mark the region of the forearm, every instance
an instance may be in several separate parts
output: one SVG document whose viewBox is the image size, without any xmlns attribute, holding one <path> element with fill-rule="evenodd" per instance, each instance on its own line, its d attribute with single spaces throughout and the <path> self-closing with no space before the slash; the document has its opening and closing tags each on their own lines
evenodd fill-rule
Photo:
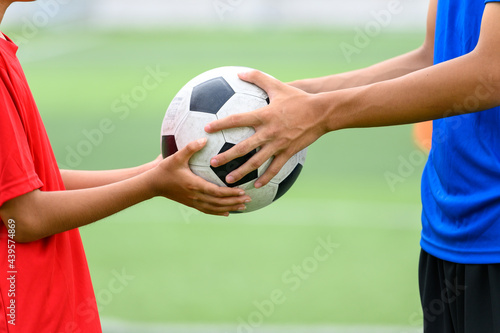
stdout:
<svg viewBox="0 0 500 333">
<path fill-rule="evenodd" d="M 99 171 L 66 170 L 61 170 L 61 174 L 66 190 L 73 190 L 89 188 L 102 186 L 122 181 L 134 177 L 155 167 L 159 163 L 158 159 L 154 161 L 137 167 L 123 169 Z"/>
<path fill-rule="evenodd" d="M 138 203 L 156 196 L 160 196 L 170 199 L 208 214 L 223 216 L 228 216 L 230 211 L 240 211 L 246 209 L 245 204 L 252 200 L 239 188 L 220 187 L 207 181 L 196 175 L 190 169 L 188 163 L 192 156 L 206 145 L 207 139 L 199 139 L 188 144 L 176 153 L 165 159 L 159 158 L 153 162 L 158 164 L 149 170 L 127 179 L 102 186 L 78 190 L 54 191 L 43 191 L 37 190 L 19 196 L 5 202 L 0 208 L 0 217 L 4 224 L 11 220 L 16 221 L 16 241 L 23 242 L 30 242 L 59 233 L 86 225 L 106 217 Z"/>
<path fill-rule="evenodd" d="M 326 116 L 327 131 L 343 128 L 384 126 L 411 123 L 440 118 L 488 109 L 500 105 L 499 67 L 486 52 L 473 52 L 465 56 L 394 79 L 362 87 L 318 95 L 318 100 L 328 111 Z"/>
<path fill-rule="evenodd" d="M 358 87 L 396 78 L 433 65 L 434 45 L 435 25 L 438 0 L 430 0 L 428 10 L 425 39 L 421 47 L 415 50 L 400 56 L 387 60 L 364 69 L 357 70 L 345 73 L 313 79 L 301 80 L 290 83 L 291 85 L 310 93 L 318 93 Z"/>
<path fill-rule="evenodd" d="M 25 195 L 19 200 L 15 200 L 2 205 L 2 220 L 13 219 L 16 223 L 17 240 L 21 242 L 29 242 L 86 225 L 109 216 L 138 203 L 153 197 L 154 193 L 147 174 L 143 174 L 123 181 L 100 187 L 80 190 L 45 192 L 37 190 Z M 24 210 L 23 207 L 31 207 Z"/>
<path fill-rule="evenodd" d="M 369 67 L 344 73 L 317 78 L 294 81 L 289 84 L 310 93 L 316 93 L 327 92 L 356 87 L 362 86 L 378 82 L 397 78 L 432 65 L 432 53 L 425 45 L 415 50 L 397 57 L 387 60 Z"/>
</svg>

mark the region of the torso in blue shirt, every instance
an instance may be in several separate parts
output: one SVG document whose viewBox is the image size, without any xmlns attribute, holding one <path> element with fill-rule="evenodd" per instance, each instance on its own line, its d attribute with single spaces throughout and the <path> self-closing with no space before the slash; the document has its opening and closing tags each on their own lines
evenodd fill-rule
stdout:
<svg viewBox="0 0 500 333">
<path fill-rule="evenodd" d="M 422 199 L 423 205 L 421 246 L 427 252 L 441 259 L 458 263 L 473 264 L 500 263 L 500 107 L 488 110 L 434 121 L 432 148 L 422 179 Z M 467 54 L 473 50 L 478 41 L 482 16 L 485 8 L 485 0 L 439 0 L 436 26 L 434 63 L 440 63 Z M 489 77 L 483 77 L 475 92 L 467 98 L 455 102 L 467 108 L 473 108 L 481 98 L 485 98 L 493 93 Z"/>
</svg>

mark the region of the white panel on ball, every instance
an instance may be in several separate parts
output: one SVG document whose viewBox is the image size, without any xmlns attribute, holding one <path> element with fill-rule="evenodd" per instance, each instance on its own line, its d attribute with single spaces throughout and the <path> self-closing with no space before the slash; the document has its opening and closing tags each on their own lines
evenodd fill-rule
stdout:
<svg viewBox="0 0 500 333">
<path fill-rule="evenodd" d="M 237 74 L 247 72 L 255 70 L 247 67 L 223 67 L 222 75 L 224 78 L 237 93 L 247 94 L 252 96 L 259 97 L 265 100 L 269 97 L 266 92 L 257 86 L 251 83 L 241 80 Z"/>
<path fill-rule="evenodd" d="M 162 135 L 174 135 L 176 128 L 179 124 L 182 118 L 185 116 L 189 109 L 188 107 L 191 93 L 190 89 L 184 88 L 179 91 L 170 104 L 167 110 L 163 121 L 162 128 Z"/>
<path fill-rule="evenodd" d="M 246 204 L 247 208 L 244 212 L 251 212 L 268 205 L 273 202 L 278 190 L 278 184 L 270 183 L 263 187 L 258 189 L 257 190 L 253 185 L 246 189 L 244 187 L 245 193 L 252 198 L 252 202 Z"/>
<path fill-rule="evenodd" d="M 237 93 L 231 97 L 231 99 L 217 112 L 217 118 L 220 119 L 224 118 L 230 115 L 252 111 L 258 109 L 262 107 L 267 106 L 267 102 L 265 100 L 248 95 Z M 251 127 L 241 127 L 237 128 L 227 129 L 222 132 L 227 142 L 234 143 L 240 142 L 244 139 L 248 138 L 255 133 L 254 129 Z"/>
<path fill-rule="evenodd" d="M 210 159 L 216 155 L 217 155 L 224 142 L 223 134 L 219 132 L 210 134 L 205 132 L 204 128 L 206 124 L 217 119 L 215 115 L 206 113 L 196 112 L 189 111 L 184 119 L 182 119 L 175 133 L 175 138 L 178 148 L 181 149 L 191 142 L 198 139 L 206 137 L 208 140 L 206 146 L 200 151 L 194 154 L 190 161 L 190 164 L 195 165 L 205 166 L 210 164 Z"/>
</svg>

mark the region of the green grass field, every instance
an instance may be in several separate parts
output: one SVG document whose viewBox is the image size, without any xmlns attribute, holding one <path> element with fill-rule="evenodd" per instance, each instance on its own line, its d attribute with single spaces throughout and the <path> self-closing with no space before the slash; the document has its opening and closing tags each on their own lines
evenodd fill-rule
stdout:
<svg viewBox="0 0 500 333">
<path fill-rule="evenodd" d="M 412 141 L 410 125 L 391 128 L 355 129 L 328 134 L 310 147 L 305 167 L 295 186 L 278 202 L 258 212 L 223 218 L 209 217 L 166 200 L 154 199 L 81 230 L 102 318 L 155 323 L 256 323 L 262 318 L 262 324 L 418 325 L 419 309 L 417 274 L 420 226 L 419 179 L 424 163 Z M 284 81 L 329 74 L 359 68 L 413 49 L 422 41 L 422 33 L 384 33 L 372 39 L 369 45 L 347 62 L 338 46 L 342 42 L 352 43 L 354 31 L 225 30 L 189 31 L 86 31 L 61 29 L 41 32 L 21 47 L 19 53 L 60 165 L 82 169 L 107 169 L 133 166 L 153 160 L 160 152 L 160 128 L 166 107 L 179 88 L 191 78 L 204 71 L 218 66 L 239 65 L 261 69 Z M 104 119 L 108 130 L 94 144 L 83 146 L 86 135 L 101 126 Z M 158 87 L 150 90 L 140 89 L 151 71 L 159 72 Z M 386 180 L 387 172 L 402 176 L 401 181 L 391 187 Z M 325 242 L 333 243 L 331 253 L 323 250 L 318 258 L 318 247 Z M 124 95 L 132 96 L 132 101 L 117 112 Z M 77 158 L 69 152 L 79 150 L 86 152 Z"/>
</svg>

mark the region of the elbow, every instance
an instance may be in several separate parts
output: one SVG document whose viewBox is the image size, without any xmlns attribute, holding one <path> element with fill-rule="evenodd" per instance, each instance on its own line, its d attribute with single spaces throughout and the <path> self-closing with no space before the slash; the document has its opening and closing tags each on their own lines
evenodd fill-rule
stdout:
<svg viewBox="0 0 500 333">
<path fill-rule="evenodd" d="M 492 66 L 488 66 L 485 70 L 484 75 L 479 79 L 480 83 L 479 84 L 484 86 L 484 90 L 485 90 L 491 93 L 491 102 L 493 107 L 500 106 L 500 64 L 498 64 L 498 60 L 496 59 Z"/>
<path fill-rule="evenodd" d="M 11 218 L 4 222 L 7 229 L 8 236 L 17 243 L 28 243 L 36 241 L 42 238 L 41 233 L 38 226 L 38 223 L 36 223 L 29 217 L 22 217 L 15 220 Z"/>
<path fill-rule="evenodd" d="M 500 73 L 494 74 L 490 73 L 485 76 L 480 78 L 479 82 L 475 90 L 475 96 L 480 99 L 486 100 L 485 108 L 492 108 L 500 106 Z"/>
<path fill-rule="evenodd" d="M 431 67 L 434 63 L 434 46 L 433 41 L 430 41 L 426 40 L 417 50 L 419 60 L 421 69 L 422 68 Z"/>
<path fill-rule="evenodd" d="M 17 243 L 30 243 L 41 239 L 44 237 L 39 236 L 39 234 L 32 232 L 28 231 L 24 231 L 15 236 L 14 239 Z"/>
<path fill-rule="evenodd" d="M 40 239 L 44 237 L 44 232 L 43 227 L 45 224 L 41 216 L 36 212 L 40 211 L 40 205 L 36 204 L 37 195 L 39 195 L 40 191 L 36 190 L 5 202 L 0 208 L 0 218 L 7 229 L 8 237 L 18 243 L 29 243 Z"/>
<path fill-rule="evenodd" d="M 474 61 L 476 77 L 475 87 L 472 95 L 484 105 L 483 109 L 500 106 L 500 64 L 496 55 L 492 56 L 488 54 L 484 54 L 476 50 L 467 55 Z"/>
</svg>

